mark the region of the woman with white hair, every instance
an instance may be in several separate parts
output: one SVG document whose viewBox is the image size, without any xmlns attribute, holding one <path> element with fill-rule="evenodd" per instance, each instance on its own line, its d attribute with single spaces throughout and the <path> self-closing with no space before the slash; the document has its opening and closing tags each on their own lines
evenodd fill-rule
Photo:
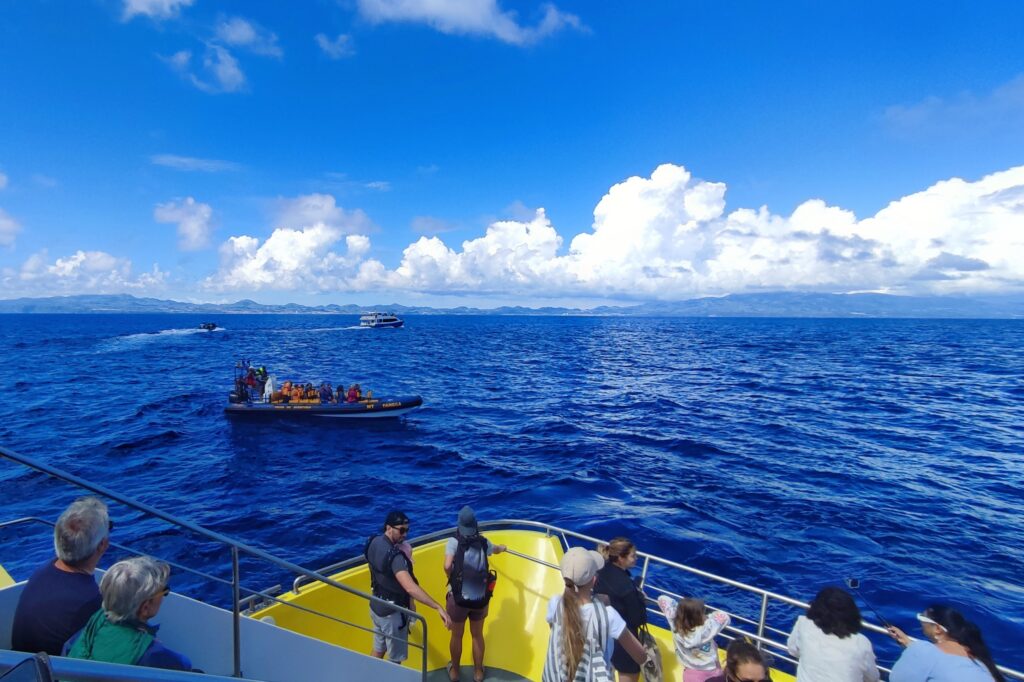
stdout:
<svg viewBox="0 0 1024 682">
<path fill-rule="evenodd" d="M 65 648 L 69 657 L 90 660 L 191 671 L 192 667 L 188 658 L 167 648 L 156 639 L 157 626 L 148 625 L 148 621 L 158 613 L 164 598 L 170 591 L 168 580 L 170 569 L 166 563 L 142 555 L 116 563 L 105 574 L 100 584 L 102 607 L 91 617 L 82 630 L 68 641 Z"/>
<path fill-rule="evenodd" d="M 549 601 L 547 620 L 552 629 L 542 678 L 543 682 L 565 682 L 581 678 L 598 682 L 610 682 L 612 678 L 610 659 L 615 641 L 641 667 L 646 660 L 646 652 L 643 646 L 627 628 L 622 616 L 613 608 L 593 598 L 593 588 L 599 571 L 604 565 L 604 559 L 598 552 L 574 546 L 565 552 L 560 566 L 565 588 L 562 594 L 556 595 Z"/>
</svg>

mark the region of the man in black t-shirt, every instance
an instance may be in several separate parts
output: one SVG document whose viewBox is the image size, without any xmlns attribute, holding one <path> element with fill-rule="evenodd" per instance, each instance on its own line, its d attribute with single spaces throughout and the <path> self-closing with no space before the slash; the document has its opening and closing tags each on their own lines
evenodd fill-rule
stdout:
<svg viewBox="0 0 1024 682">
<path fill-rule="evenodd" d="M 399 548 L 409 531 L 409 518 L 402 511 L 392 511 L 387 515 L 383 534 L 373 537 L 368 544 L 365 553 L 370 572 L 373 595 L 402 607 L 409 608 L 411 598 L 437 610 L 446 628 L 450 628 L 450 619 L 445 609 L 430 597 L 416 582 L 410 560 Z M 371 654 L 382 659 L 386 653 L 390 661 L 400 663 L 408 657 L 408 617 L 403 613 L 385 605 L 371 602 L 370 613 L 374 628 L 374 639 Z"/>
<path fill-rule="evenodd" d="M 33 653 L 42 651 L 55 656 L 60 655 L 64 643 L 81 628 L 101 606 L 101 596 L 93 574 L 109 543 L 110 522 L 106 505 L 96 497 L 84 497 L 73 502 L 58 519 L 54 531 L 54 545 L 57 556 L 36 570 L 26 584 L 20 596 L 12 626 L 12 649 Z"/>
</svg>

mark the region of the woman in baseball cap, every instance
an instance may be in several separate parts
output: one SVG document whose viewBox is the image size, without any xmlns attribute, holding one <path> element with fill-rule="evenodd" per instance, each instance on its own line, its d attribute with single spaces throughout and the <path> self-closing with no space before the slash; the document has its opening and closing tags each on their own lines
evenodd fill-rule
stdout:
<svg viewBox="0 0 1024 682">
<path fill-rule="evenodd" d="M 582 665 L 590 670 L 588 679 L 613 679 L 609 662 L 615 641 L 641 666 L 646 660 L 646 653 L 642 645 L 628 629 L 621 615 L 613 608 L 593 598 L 593 588 L 598 572 L 604 565 L 604 559 L 598 552 L 574 546 L 565 552 L 560 566 L 565 588 L 562 594 L 553 596 L 548 605 L 547 620 L 552 629 L 541 682 L 567 682 L 575 678 Z"/>
</svg>

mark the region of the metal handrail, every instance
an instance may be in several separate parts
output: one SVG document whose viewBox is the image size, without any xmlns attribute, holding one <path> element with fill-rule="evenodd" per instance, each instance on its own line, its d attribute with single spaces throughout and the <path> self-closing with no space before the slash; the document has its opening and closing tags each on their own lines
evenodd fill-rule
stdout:
<svg viewBox="0 0 1024 682">
<path fill-rule="evenodd" d="M 238 601 L 242 615 L 251 615 L 250 609 L 257 600 L 279 603 L 315 616 L 321 617 L 337 623 L 372 633 L 374 629 L 321 612 L 314 609 L 280 599 L 269 593 L 274 589 L 280 589 L 280 585 L 264 590 L 258 590 L 239 585 L 240 590 L 249 594 Z M 233 586 L 233 582 L 166 559 L 160 556 L 155 557 L 175 568 L 224 585 Z M 54 522 L 36 517 L 24 517 L 7 521 L 0 521 L 0 530 L 26 523 L 35 522 L 54 527 Z M 111 546 L 132 554 L 143 554 L 133 547 L 110 541 Z M 413 646 L 421 646 L 413 642 Z"/>
<path fill-rule="evenodd" d="M 401 612 L 411 618 L 421 622 L 423 629 L 423 645 L 412 643 L 416 647 L 422 649 L 421 664 L 421 678 L 426 682 L 427 668 L 428 626 L 424 616 L 414 611 L 391 603 L 338 582 L 316 571 L 312 571 L 252 546 L 162 511 L 152 506 L 60 469 L 0 446 L 0 456 L 47 475 L 108 498 L 214 541 L 232 548 L 233 636 L 233 647 L 234 677 L 241 677 L 240 636 L 240 611 L 238 607 L 239 596 L 238 553 L 242 552 L 263 560 L 280 568 L 326 584 L 348 593 Z"/>
<path fill-rule="evenodd" d="M 55 678 L 67 682 L 237 682 L 237 678 L 160 668 L 110 663 L 90 660 L 59 657 L 48 657 L 49 667 Z M 0 650 L 0 675 L 28 660 L 35 657 L 31 654 L 4 650 Z"/>
<path fill-rule="evenodd" d="M 421 673 L 425 682 L 427 661 L 426 650 L 428 644 L 426 619 L 419 614 L 337 582 L 324 575 L 361 562 L 362 558 L 357 556 L 331 565 L 317 571 L 312 571 L 220 534 L 162 512 L 155 508 L 58 469 L 0 447 L 0 455 L 28 467 L 102 495 L 233 548 L 233 577 L 235 633 L 235 665 L 237 674 L 240 663 L 238 651 L 239 588 L 237 572 L 237 552 L 245 552 L 297 574 L 292 588 L 297 594 L 301 585 L 314 581 L 321 582 L 363 598 L 372 603 L 381 603 L 422 622 L 424 630 L 423 645 L 413 644 L 423 650 Z M 649 563 L 653 562 L 762 597 L 756 633 L 729 626 L 729 630 L 755 641 L 759 645 L 766 645 L 785 650 L 785 646 L 764 636 L 767 621 L 767 604 L 772 600 L 801 609 L 808 609 L 808 603 L 644 552 L 637 552 L 644 559 L 641 587 L 646 584 Z M 534 528 L 559 537 L 564 548 L 570 547 L 569 537 L 600 545 L 603 540 L 546 523 L 519 519 L 503 519 L 479 523 L 480 527 L 486 529 L 499 529 L 507 526 Z M 410 540 L 414 546 L 452 535 L 455 528 L 447 528 Z M 1024 673 L 999 665 L 999 670 L 1010 679 L 1024 680 Z M 513 555 L 554 568 L 551 563 L 512 550 Z M 870 631 L 887 634 L 886 629 L 865 621 L 864 628 Z M 666 594 L 670 593 L 652 585 L 655 590 Z M 281 600 L 259 593 L 275 602 Z M 779 656 L 785 660 L 793 662 L 791 658 Z M 888 672 L 886 668 L 879 666 L 880 670 Z"/>
<path fill-rule="evenodd" d="M 637 551 L 638 560 L 642 557 L 641 586 L 645 586 L 649 565 L 653 562 L 715 582 L 733 587 L 762 597 L 759 618 L 755 620 L 739 618 L 757 626 L 756 631 L 752 632 L 731 626 L 727 629 L 755 642 L 759 648 L 764 644 L 788 653 L 787 646 L 764 636 L 766 631 L 783 632 L 767 626 L 767 606 L 770 601 L 776 601 L 803 610 L 809 609 L 809 603 L 673 561 L 649 553 Z M 564 549 L 570 547 L 569 537 L 596 544 L 605 544 L 604 540 L 542 522 L 517 519 L 502 519 L 490 521 L 483 521 L 478 524 L 481 529 L 501 529 L 507 527 L 526 527 L 545 531 L 549 535 L 559 535 Z M 409 542 L 414 546 L 452 535 L 456 529 L 447 528 L 414 539 Z M 1024 680 L 1024 673 L 1004 666 L 996 666 L 1004 675 L 1015 680 Z M 560 567 L 540 559 L 514 551 L 507 553 L 556 569 Z M 865 630 L 888 635 L 888 631 L 884 627 L 865 621 L 862 626 Z M 796 660 L 784 654 L 777 654 L 777 658 L 796 664 Z M 652 584 L 651 588 L 663 594 L 674 594 Z M 879 671 L 890 673 L 891 669 L 878 664 Z M 345 565 L 355 562 L 359 557 L 339 563 Z"/>
<path fill-rule="evenodd" d="M 188 572 L 208 580 L 220 583 L 226 585 L 232 585 L 231 581 L 204 572 L 172 561 L 162 557 L 156 557 L 173 568 Z M 23 517 L 21 518 L 0 522 L 0 529 L 32 522 L 39 523 L 52 527 L 56 526 L 55 522 L 37 517 Z M 123 551 L 133 554 L 142 554 L 138 550 L 130 546 L 110 541 L 110 546 Z M 255 595 L 259 595 L 259 591 L 243 587 L 240 588 Z"/>
</svg>

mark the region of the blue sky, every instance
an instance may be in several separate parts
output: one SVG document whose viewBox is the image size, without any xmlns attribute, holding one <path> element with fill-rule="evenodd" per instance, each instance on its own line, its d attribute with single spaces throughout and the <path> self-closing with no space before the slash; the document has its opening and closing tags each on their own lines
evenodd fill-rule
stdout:
<svg viewBox="0 0 1024 682">
<path fill-rule="evenodd" d="M 7 2 L 0 12 L 0 297 L 124 292 L 185 300 L 498 305 L 596 304 L 773 290 L 963 294 L 1020 292 L 1024 279 L 1024 54 L 1018 45 L 1024 10 L 1020 3 L 871 3 L 537 2 L 500 0 L 349 0 L 292 4 L 196 0 L 98 0 L 77 3 Z"/>
</svg>

